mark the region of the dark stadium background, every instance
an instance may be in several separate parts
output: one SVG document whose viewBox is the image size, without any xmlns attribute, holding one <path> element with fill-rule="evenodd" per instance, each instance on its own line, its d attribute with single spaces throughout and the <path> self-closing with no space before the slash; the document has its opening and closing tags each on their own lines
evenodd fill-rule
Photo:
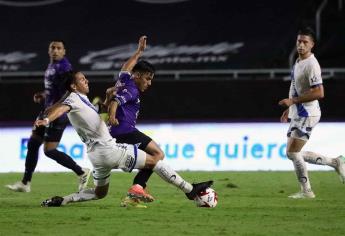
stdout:
<svg viewBox="0 0 345 236">
<path fill-rule="evenodd" d="M 200 52 L 192 52 L 186 55 L 183 52 L 169 58 L 155 54 L 145 59 L 164 60 L 156 64 L 157 74 L 152 86 L 142 97 L 142 108 L 139 121 L 171 121 L 175 122 L 194 121 L 278 121 L 282 110 L 277 104 L 280 99 L 287 96 L 290 83 L 289 78 L 290 63 L 289 58 L 294 47 L 297 30 L 306 25 L 316 28 L 316 13 L 323 1 L 299 0 L 283 1 L 266 0 L 262 1 L 192 0 L 168 4 L 151 4 L 134 0 L 104 1 L 66 0 L 54 4 L 34 7 L 16 7 L 0 5 L 0 25 L 1 29 L 0 46 L 0 124 L 5 125 L 30 124 L 41 108 L 32 102 L 33 93 L 43 89 L 43 74 L 48 62 L 47 47 L 51 39 L 64 39 L 67 45 L 67 55 L 75 68 L 85 72 L 91 83 L 90 98 L 104 94 L 105 89 L 113 84 L 113 75 L 120 69 L 114 65 L 104 69 L 95 68 L 89 63 L 81 63 L 80 59 L 91 53 L 122 45 L 134 44 L 133 51 L 140 35 L 147 34 L 150 47 L 163 47 L 200 46 Z M 343 1 L 328 1 L 321 12 L 320 39 L 315 50 L 316 55 L 324 72 L 325 98 L 321 103 L 323 114 L 323 120 L 336 121 L 344 121 L 345 113 L 342 104 L 345 99 L 344 91 L 345 85 L 345 13 Z M 224 52 L 221 56 L 215 52 L 210 53 L 203 51 L 207 46 L 218 45 L 225 42 L 231 45 L 241 45 L 236 50 Z M 13 59 L 14 52 L 20 52 L 33 57 L 19 60 Z M 186 63 L 182 62 L 185 56 L 191 56 L 196 61 Z M 211 61 L 218 56 L 226 58 L 222 61 Z M 100 58 L 101 64 L 107 59 L 108 54 Z M 116 63 L 122 63 L 125 58 L 119 58 Z"/>
</svg>

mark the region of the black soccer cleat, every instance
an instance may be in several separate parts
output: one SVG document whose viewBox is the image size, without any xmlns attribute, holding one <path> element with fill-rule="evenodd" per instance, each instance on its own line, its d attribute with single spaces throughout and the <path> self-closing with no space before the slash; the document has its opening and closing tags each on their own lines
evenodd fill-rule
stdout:
<svg viewBox="0 0 345 236">
<path fill-rule="evenodd" d="M 198 194 L 203 191 L 205 190 L 213 184 L 213 181 L 212 180 L 208 181 L 199 183 L 192 184 L 193 188 L 191 192 L 189 193 L 185 193 L 188 199 L 190 200 L 194 200 L 197 195 Z"/>
<path fill-rule="evenodd" d="M 44 200 L 41 204 L 42 207 L 57 207 L 61 206 L 62 203 L 64 199 L 63 197 L 55 196 L 50 199 Z"/>
</svg>

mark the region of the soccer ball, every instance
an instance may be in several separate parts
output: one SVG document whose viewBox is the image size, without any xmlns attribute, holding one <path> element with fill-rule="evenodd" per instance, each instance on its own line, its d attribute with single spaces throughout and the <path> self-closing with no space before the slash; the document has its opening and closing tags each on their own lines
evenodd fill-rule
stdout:
<svg viewBox="0 0 345 236">
<path fill-rule="evenodd" d="M 212 208 L 216 207 L 218 201 L 218 197 L 217 194 L 214 189 L 210 188 L 207 188 L 206 190 L 198 194 L 194 200 L 195 201 L 197 206 L 199 207 L 203 207 Z"/>
</svg>

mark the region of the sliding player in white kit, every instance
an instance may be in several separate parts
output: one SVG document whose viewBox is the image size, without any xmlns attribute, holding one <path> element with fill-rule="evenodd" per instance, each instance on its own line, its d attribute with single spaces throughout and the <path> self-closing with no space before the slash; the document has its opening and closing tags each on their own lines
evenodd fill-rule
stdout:
<svg viewBox="0 0 345 236">
<path fill-rule="evenodd" d="M 314 55 L 311 51 L 314 46 L 315 42 L 314 32 L 309 28 L 299 30 L 296 43 L 297 51 L 299 56 L 291 72 L 291 83 L 289 97 L 279 101 L 279 105 L 289 107 L 283 113 L 281 117 L 281 122 L 286 122 L 291 119 L 289 130 L 287 134 L 288 138 L 287 147 L 287 156 L 293 162 L 296 174 L 301 187 L 301 191 L 289 196 L 291 198 L 313 198 L 316 196 L 312 191 L 305 162 L 320 165 L 327 165 L 333 167 L 338 173 L 343 183 L 345 183 L 345 159 L 342 155 L 336 158 L 332 158 L 312 152 L 306 151 L 301 151 L 303 147 L 307 142 L 311 134 L 313 129 L 319 121 L 321 116 L 321 112 L 318 100 L 324 97 L 324 90 L 322 82 L 321 71 L 320 65 Z"/>
<path fill-rule="evenodd" d="M 115 143 L 116 140 L 112 138 L 105 123 L 100 117 L 96 109 L 88 99 L 87 94 L 89 92 L 88 81 L 81 72 L 75 72 L 70 75 L 66 84 L 67 89 L 72 93 L 61 103 L 55 106 L 50 110 L 46 118 L 42 120 L 37 120 L 34 125 L 38 126 L 47 125 L 65 113 L 68 113 L 68 117 L 72 125 L 77 132 L 81 139 L 87 146 L 87 154 L 94 168 L 93 173 L 95 188 L 88 189 L 62 197 L 56 196 L 42 202 L 42 206 L 48 207 L 65 205 L 69 203 L 101 199 L 107 195 L 111 170 L 118 168 L 130 173 L 133 169 L 141 169 L 146 168 L 151 169 L 160 176 L 164 180 L 182 190 L 186 195 L 188 199 L 193 200 L 196 195 L 212 185 L 213 181 L 209 181 L 196 184 L 191 184 L 187 182 L 172 169 L 163 161 L 138 149 L 135 145 L 123 144 Z M 139 46 L 137 52 L 145 49 L 146 45 L 146 36 L 142 36 L 139 41 Z M 128 60 L 133 60 L 134 55 Z"/>
</svg>

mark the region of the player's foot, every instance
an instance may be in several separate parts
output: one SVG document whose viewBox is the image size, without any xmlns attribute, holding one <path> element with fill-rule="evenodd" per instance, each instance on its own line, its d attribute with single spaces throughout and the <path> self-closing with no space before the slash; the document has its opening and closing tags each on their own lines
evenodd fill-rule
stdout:
<svg viewBox="0 0 345 236">
<path fill-rule="evenodd" d="M 135 184 L 128 190 L 127 195 L 128 197 L 133 198 L 139 199 L 140 201 L 145 202 L 153 202 L 154 200 L 153 196 L 152 196 L 148 193 L 145 190 L 141 185 L 137 184 Z"/>
<path fill-rule="evenodd" d="M 27 184 L 24 184 L 20 181 L 17 182 L 11 185 L 6 185 L 7 188 L 13 191 L 20 192 L 30 192 L 31 190 L 30 182 L 27 182 Z"/>
<path fill-rule="evenodd" d="M 337 163 L 337 167 L 335 169 L 336 171 L 339 175 L 340 179 L 342 183 L 345 183 L 345 157 L 341 155 L 342 156 L 337 157 L 336 159 Z"/>
<path fill-rule="evenodd" d="M 213 183 L 213 181 L 212 180 L 208 181 L 199 183 L 192 184 L 193 188 L 191 192 L 190 193 L 186 193 L 187 198 L 190 200 L 194 200 L 194 199 L 197 195 L 198 194 L 203 191 L 207 188 L 211 186 Z"/>
<path fill-rule="evenodd" d="M 42 207 L 59 207 L 61 206 L 64 199 L 63 197 L 55 196 L 50 199 L 48 199 L 44 200 L 41 204 Z"/>
<path fill-rule="evenodd" d="M 83 174 L 79 176 L 79 182 L 78 191 L 84 190 L 87 186 L 88 182 L 89 179 L 91 174 L 91 170 L 87 168 L 83 168 L 81 169 L 85 172 Z"/>
<path fill-rule="evenodd" d="M 140 204 L 140 200 L 136 198 L 132 198 L 128 196 L 127 196 L 123 199 L 122 200 L 120 204 L 121 207 L 128 207 L 143 208 L 147 208 L 147 206 L 146 205 Z"/>
<path fill-rule="evenodd" d="M 315 194 L 312 191 L 308 192 L 300 191 L 302 192 L 298 192 L 294 194 L 287 196 L 290 198 L 296 199 L 300 199 L 315 198 Z"/>
</svg>

